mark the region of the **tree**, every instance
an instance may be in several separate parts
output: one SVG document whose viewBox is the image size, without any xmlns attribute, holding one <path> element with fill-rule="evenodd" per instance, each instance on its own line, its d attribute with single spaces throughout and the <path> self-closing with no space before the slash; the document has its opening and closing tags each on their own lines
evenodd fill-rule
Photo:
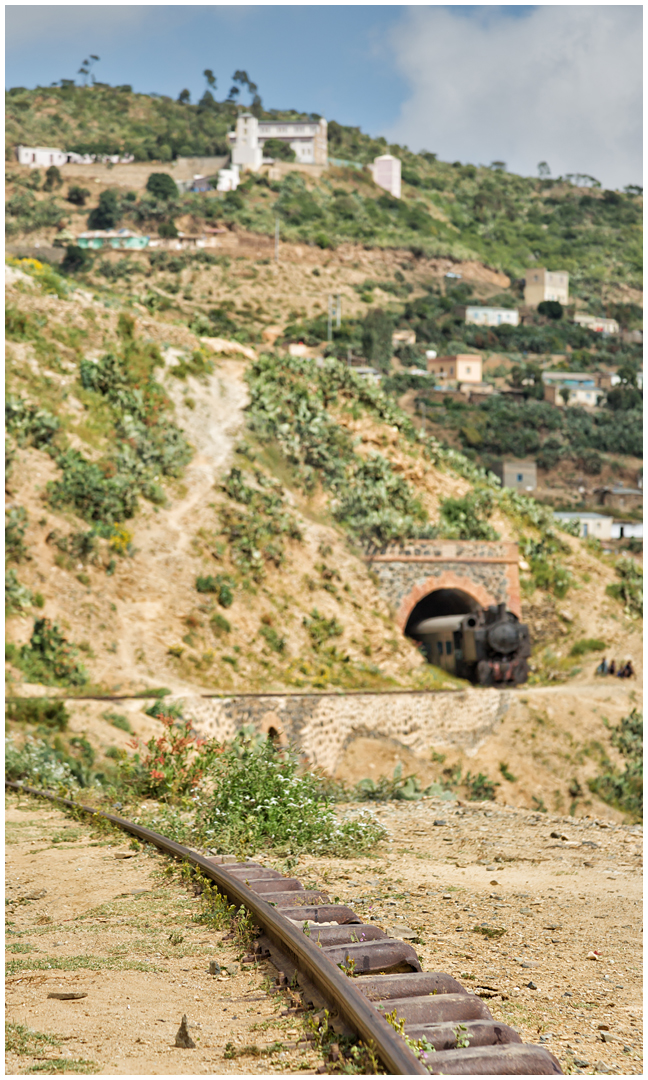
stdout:
<svg viewBox="0 0 648 1080">
<path fill-rule="evenodd" d="M 210 110 L 216 110 L 218 107 L 216 102 L 213 96 L 209 90 L 206 90 L 203 95 L 198 104 L 198 112 L 201 113 Z"/>
<path fill-rule="evenodd" d="M 43 189 L 45 191 L 51 191 L 56 187 L 60 187 L 63 183 L 60 171 L 57 166 L 51 165 L 46 171 L 46 177 Z"/>
<path fill-rule="evenodd" d="M 92 267 L 93 259 L 88 251 L 75 245 L 67 245 L 66 252 L 61 264 L 61 268 L 64 272 L 73 274 L 87 271 Z"/>
<path fill-rule="evenodd" d="M 288 143 L 276 138 L 270 138 L 264 143 L 263 148 L 264 156 L 286 161 L 295 161 L 296 157 L 295 152 Z"/>
<path fill-rule="evenodd" d="M 90 191 L 78 185 L 72 185 L 68 188 L 67 201 L 72 204 L 79 206 L 84 206 L 86 201 L 90 194 Z"/>
<path fill-rule="evenodd" d="M 363 324 L 362 341 L 363 353 L 367 360 L 373 361 L 379 369 L 386 372 L 389 368 L 393 350 L 392 344 L 393 320 L 384 310 L 377 308 L 368 312 Z"/>
<path fill-rule="evenodd" d="M 502 172 L 506 171 L 506 163 L 502 161 L 493 161 L 489 167 L 494 171 Z"/>
<path fill-rule="evenodd" d="M 556 321 L 562 319 L 564 311 L 562 304 L 557 301 L 550 301 L 543 301 L 538 304 L 538 313 L 541 315 Z"/>
<path fill-rule="evenodd" d="M 91 211 L 88 220 L 88 224 L 91 229 L 96 229 L 105 230 L 114 228 L 118 224 L 120 217 L 120 212 L 117 194 L 114 190 L 110 189 L 100 193 L 98 206 Z"/>
<path fill-rule="evenodd" d="M 217 81 L 211 69 L 205 69 L 203 73 L 204 76 L 210 89 L 214 90 L 216 89 Z"/>
<path fill-rule="evenodd" d="M 546 161 L 538 162 L 538 176 L 542 179 L 550 177 L 551 173 L 551 170 Z"/>
<path fill-rule="evenodd" d="M 166 238 L 170 239 L 177 238 L 178 234 L 178 231 L 174 222 L 173 221 L 161 222 L 158 231 L 158 235 L 162 238 Z"/>
<path fill-rule="evenodd" d="M 184 88 L 180 93 L 177 100 L 179 104 L 190 104 L 191 97 L 189 89 Z"/>
<path fill-rule="evenodd" d="M 94 64 L 100 60 L 100 58 L 94 54 L 90 54 L 89 58 L 83 61 L 78 73 L 84 77 L 84 85 L 87 85 L 87 77 L 91 72 Z M 95 81 L 93 74 L 91 77 L 93 82 Z"/>
<path fill-rule="evenodd" d="M 562 399 L 565 406 L 569 404 L 571 394 L 571 390 L 567 387 L 562 387 L 559 392 L 560 396 Z"/>
<path fill-rule="evenodd" d="M 166 173 L 151 173 L 147 181 L 146 189 L 150 194 L 159 199 L 175 199 L 178 195 L 178 189 L 177 185 L 171 176 Z"/>
</svg>

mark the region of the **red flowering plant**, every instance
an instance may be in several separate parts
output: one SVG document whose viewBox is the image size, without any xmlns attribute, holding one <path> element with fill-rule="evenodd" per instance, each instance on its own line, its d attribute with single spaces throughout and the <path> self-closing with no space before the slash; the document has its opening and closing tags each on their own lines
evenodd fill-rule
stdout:
<svg viewBox="0 0 648 1080">
<path fill-rule="evenodd" d="M 119 763 L 120 780 L 137 796 L 168 800 L 190 795 L 197 790 L 210 766 L 222 749 L 216 741 L 203 739 L 193 731 L 191 720 L 178 720 L 173 717 L 162 714 L 157 717 L 164 726 L 164 733 L 157 738 L 153 736 L 144 744 L 139 739 L 133 739 L 130 744 L 136 753 Z"/>
</svg>

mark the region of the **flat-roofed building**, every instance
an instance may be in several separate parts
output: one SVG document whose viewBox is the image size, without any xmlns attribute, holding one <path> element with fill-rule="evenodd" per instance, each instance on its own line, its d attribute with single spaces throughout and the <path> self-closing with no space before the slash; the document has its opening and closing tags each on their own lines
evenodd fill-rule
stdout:
<svg viewBox="0 0 648 1080">
<path fill-rule="evenodd" d="M 543 372 L 542 377 L 544 388 L 544 400 L 561 407 L 577 405 L 594 408 L 598 405 L 603 394 L 595 376 L 586 372 Z"/>
<path fill-rule="evenodd" d="M 442 382 L 471 383 L 482 383 L 482 357 L 476 354 L 456 354 L 427 359 L 427 368 L 430 373 L 435 375 L 438 380 Z"/>
<path fill-rule="evenodd" d="M 564 522 L 578 521 L 580 525 L 580 536 L 584 538 L 589 537 L 600 540 L 612 540 L 612 531 L 613 519 L 609 516 L 587 511 L 559 511 L 554 513 L 554 517 L 559 521 Z"/>
<path fill-rule="evenodd" d="M 544 268 L 531 268 L 526 271 L 525 278 L 524 300 L 527 305 L 535 307 L 543 301 L 557 301 L 566 306 L 569 301 L 569 275 L 567 271 L 550 271 Z"/>
<path fill-rule="evenodd" d="M 401 198 L 401 163 L 399 159 L 389 154 L 385 154 L 375 158 L 371 169 L 374 181 L 378 187 L 379 186 L 397 198 Z"/>
<path fill-rule="evenodd" d="M 619 324 L 616 319 L 583 314 L 578 313 L 574 315 L 573 322 L 586 328 L 602 334 L 605 336 L 619 334 L 620 329 Z"/>
<path fill-rule="evenodd" d="M 310 121 L 261 121 L 249 113 L 243 113 L 237 118 L 236 130 L 227 134 L 232 148 L 232 163 L 257 170 L 263 162 L 265 145 L 269 139 L 279 140 L 289 145 L 294 152 L 296 163 L 326 165 L 328 160 L 327 120 L 322 119 Z"/>
<path fill-rule="evenodd" d="M 495 326 L 506 325 L 519 326 L 519 313 L 517 309 L 500 308 L 480 306 L 467 306 L 465 309 L 465 320 L 466 324 L 486 326 Z"/>
<path fill-rule="evenodd" d="M 535 460 L 502 460 L 494 465 L 491 471 L 502 481 L 502 486 L 520 491 L 534 491 L 537 487 L 537 466 Z"/>
</svg>

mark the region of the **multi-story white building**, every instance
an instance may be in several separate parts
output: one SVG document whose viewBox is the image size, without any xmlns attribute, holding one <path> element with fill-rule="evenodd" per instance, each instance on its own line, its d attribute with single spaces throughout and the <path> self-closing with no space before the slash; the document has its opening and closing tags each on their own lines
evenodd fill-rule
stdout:
<svg viewBox="0 0 648 1080">
<path fill-rule="evenodd" d="M 401 198 L 401 164 L 400 160 L 390 154 L 386 154 L 375 157 L 371 170 L 373 177 L 375 183 L 396 198 Z"/>
<path fill-rule="evenodd" d="M 526 271 L 525 279 L 524 300 L 527 305 L 537 307 L 542 301 L 557 301 L 566 306 L 569 301 L 569 275 L 567 271 L 550 271 L 543 268 L 531 268 Z"/>
<path fill-rule="evenodd" d="M 264 158 L 263 148 L 268 139 L 277 139 L 288 144 L 295 153 L 296 162 L 303 164 L 315 164 L 326 165 L 328 160 L 327 120 L 314 121 L 261 121 L 249 113 L 241 113 L 238 118 L 235 131 L 228 134 L 228 138 L 232 147 L 232 163 L 255 170 L 259 168 Z"/>
<path fill-rule="evenodd" d="M 488 326 L 510 325 L 515 326 L 519 326 L 519 313 L 517 309 L 507 309 L 477 306 L 467 306 L 465 312 L 465 322 L 468 324 Z"/>
<path fill-rule="evenodd" d="M 619 324 L 615 319 L 603 317 L 599 317 L 586 314 L 577 314 L 574 315 L 573 322 L 586 328 L 601 333 L 605 336 L 614 334 L 618 334 L 620 329 Z"/>
</svg>

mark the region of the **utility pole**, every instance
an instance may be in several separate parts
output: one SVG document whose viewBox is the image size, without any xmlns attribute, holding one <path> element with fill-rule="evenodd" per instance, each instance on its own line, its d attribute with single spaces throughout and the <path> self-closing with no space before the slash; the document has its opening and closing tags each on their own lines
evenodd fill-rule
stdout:
<svg viewBox="0 0 648 1080">
<path fill-rule="evenodd" d="M 280 224 L 279 219 L 280 218 L 276 217 L 275 222 L 275 262 L 278 263 L 279 255 L 279 240 Z"/>
</svg>

